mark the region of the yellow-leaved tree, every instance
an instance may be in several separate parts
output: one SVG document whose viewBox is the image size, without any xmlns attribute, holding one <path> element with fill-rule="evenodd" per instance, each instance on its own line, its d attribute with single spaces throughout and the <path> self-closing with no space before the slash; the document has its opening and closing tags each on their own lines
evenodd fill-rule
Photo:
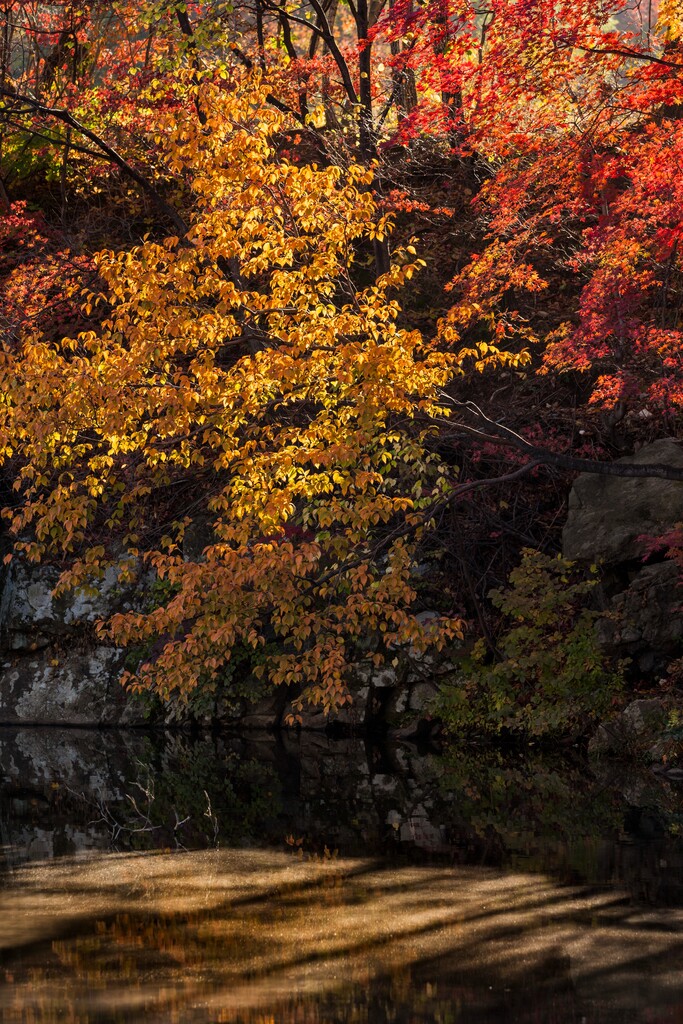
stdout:
<svg viewBox="0 0 683 1024">
<path fill-rule="evenodd" d="M 399 325 L 396 292 L 416 268 L 412 252 L 397 252 L 390 272 L 362 289 L 354 285 L 354 264 L 372 239 L 391 230 L 372 202 L 368 169 L 294 165 L 277 154 L 286 119 L 266 103 L 266 89 L 254 76 L 198 83 L 196 73 L 178 88 L 197 88 L 204 117 L 177 108 L 159 117 L 157 141 L 190 225 L 186 236 L 147 241 L 127 252 L 99 252 L 97 264 L 104 288 L 83 301 L 104 311 L 100 329 L 55 343 L 31 335 L 1 357 L 0 451 L 14 469 L 18 504 L 8 515 L 21 552 L 28 559 L 63 558 L 62 587 L 83 585 L 114 562 L 124 578 L 142 563 L 154 570 L 158 602 L 151 610 L 117 615 L 101 628 L 118 642 L 149 649 L 128 683 L 169 696 L 216 685 L 236 649 L 271 652 L 257 667 L 274 683 L 301 682 L 305 698 L 331 709 L 347 701 L 346 671 L 360 648 L 378 659 L 402 646 L 442 645 L 461 631 L 458 619 L 445 617 L 429 630 L 412 614 L 415 544 L 429 520 L 429 510 L 450 485 L 418 426 L 437 408 L 439 391 L 453 371 L 450 357 Z M 205 529 L 204 551 L 189 555 L 186 532 Z"/>
<path fill-rule="evenodd" d="M 677 42 L 683 34 L 683 4 L 682 0 L 660 0 L 657 9 L 658 16 L 657 21 L 656 28 L 659 34 L 665 38 L 668 45 Z"/>
</svg>

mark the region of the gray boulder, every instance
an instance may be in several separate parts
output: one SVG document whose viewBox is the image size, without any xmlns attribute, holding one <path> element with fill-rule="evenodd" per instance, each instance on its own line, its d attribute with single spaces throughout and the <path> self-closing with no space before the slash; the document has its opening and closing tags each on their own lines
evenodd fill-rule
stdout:
<svg viewBox="0 0 683 1024">
<path fill-rule="evenodd" d="M 411 686 L 409 694 L 407 704 L 409 710 L 420 713 L 429 713 L 432 704 L 439 694 L 439 688 L 436 682 L 432 681 L 421 681 Z"/>
<path fill-rule="evenodd" d="M 61 597 L 53 596 L 60 574 L 59 568 L 47 565 L 31 565 L 16 557 L 5 575 L 0 604 L 0 722 L 6 724 L 110 725 L 140 722 L 144 717 L 140 704 L 130 699 L 119 683 L 125 655 L 119 648 L 96 643 L 93 624 L 118 610 L 130 608 L 133 595 L 120 587 L 118 568 L 110 567 L 94 587 L 77 589 Z"/>
<path fill-rule="evenodd" d="M 610 603 L 611 616 L 595 623 L 598 639 L 605 654 L 615 658 L 628 658 L 644 673 L 665 668 L 669 661 L 680 654 L 683 637 L 683 616 L 680 611 L 683 595 L 679 582 L 681 572 L 672 561 L 644 566 L 634 577 L 627 589 L 614 596 Z"/>
<path fill-rule="evenodd" d="M 638 539 L 642 535 L 657 535 L 667 531 L 683 518 L 683 482 L 652 478 L 626 478 L 583 473 L 575 482 L 570 493 L 567 520 L 563 532 L 563 555 L 569 559 L 616 563 L 636 559 L 642 554 L 642 546 Z M 683 449 L 677 441 L 666 437 L 643 447 L 637 454 L 618 460 L 624 465 L 663 464 L 683 468 Z"/>
</svg>

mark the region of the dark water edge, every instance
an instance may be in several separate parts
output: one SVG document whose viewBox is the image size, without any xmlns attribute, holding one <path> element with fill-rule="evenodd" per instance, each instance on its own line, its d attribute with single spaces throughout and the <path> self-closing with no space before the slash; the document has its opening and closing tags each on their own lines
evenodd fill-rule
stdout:
<svg viewBox="0 0 683 1024">
<path fill-rule="evenodd" d="M 669 906 L 683 904 L 683 783 L 657 777 L 648 768 L 605 761 L 590 763 L 578 754 L 552 756 L 547 750 L 514 751 L 454 745 L 442 753 L 425 753 L 410 743 L 379 744 L 359 738 L 333 739 L 318 733 L 200 735 L 104 730 L 37 728 L 0 728 L 0 863 L 8 869 L 29 861 L 100 851 L 190 850 L 226 847 L 286 849 L 300 856 L 377 856 L 419 863 L 440 862 L 548 872 L 560 882 L 626 886 L 634 900 Z"/>
<path fill-rule="evenodd" d="M 683 787 L 642 770 L 541 753 L 453 747 L 441 755 L 421 753 L 411 744 L 378 745 L 359 739 L 331 739 L 319 734 L 186 735 L 0 728 L 0 1018 L 3 1022 L 226 1021 L 248 1024 L 348 1022 L 569 1021 L 666 1023 L 683 1020 Z"/>
</svg>

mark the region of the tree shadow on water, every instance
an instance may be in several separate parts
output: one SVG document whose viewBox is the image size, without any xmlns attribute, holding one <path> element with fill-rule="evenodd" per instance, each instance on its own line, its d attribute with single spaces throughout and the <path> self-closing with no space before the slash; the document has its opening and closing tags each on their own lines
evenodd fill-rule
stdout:
<svg viewBox="0 0 683 1024">
<path fill-rule="evenodd" d="M 476 868 L 385 867 L 374 861 L 316 861 L 266 851 L 230 850 L 166 855 L 110 855 L 90 864 L 73 860 L 23 867 L 0 905 L 3 984 L 0 988 L 0 1018 L 8 1024 L 65 1020 L 92 1022 L 184 1021 L 262 1024 L 266 1021 L 454 1021 L 453 1007 L 467 1008 L 468 1020 L 549 1020 L 621 1021 L 656 1020 L 652 1013 L 683 1001 L 683 912 L 636 908 L 620 894 L 591 887 L 565 887 L 546 877 Z"/>
<path fill-rule="evenodd" d="M 333 741 L 285 738 L 135 738 L 58 736 L 26 731 L 0 736 L 0 817 L 6 849 L 17 851 L 0 892 L 0 1020 L 9 1024 L 180 1022 L 247 1024 L 408 1024 L 456 1021 L 662 1023 L 683 1001 L 683 911 L 653 905 L 679 893 L 681 850 L 675 832 L 680 794 L 651 780 L 610 778 L 575 762 L 463 749 L 448 758 L 424 757 L 397 747 L 380 762 L 362 740 Z M 174 845 L 206 847 L 198 852 L 160 852 Z M 38 836 L 37 863 L 21 854 Z"/>
</svg>

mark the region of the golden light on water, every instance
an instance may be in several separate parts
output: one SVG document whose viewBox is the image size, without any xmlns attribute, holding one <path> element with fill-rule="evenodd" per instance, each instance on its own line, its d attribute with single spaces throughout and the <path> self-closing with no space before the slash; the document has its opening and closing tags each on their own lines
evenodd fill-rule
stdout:
<svg viewBox="0 0 683 1024">
<path fill-rule="evenodd" d="M 378 979 L 425 972 L 427 964 L 435 965 L 435 977 L 462 978 L 481 988 L 524 985 L 528 977 L 567 978 L 585 1000 L 625 1006 L 640 991 L 651 1005 L 680 1000 L 683 959 L 683 912 L 634 908 L 617 892 L 562 886 L 545 876 L 463 867 L 384 867 L 371 860 L 298 860 L 294 855 L 255 850 L 220 850 L 197 853 L 109 855 L 90 860 L 73 859 L 26 866 L 15 872 L 0 900 L 0 954 L 5 983 L 0 988 L 0 1019 L 9 1023 L 117 1020 L 254 1022 L 297 1019 L 286 1007 L 308 1005 L 359 985 L 364 991 Z"/>
</svg>

